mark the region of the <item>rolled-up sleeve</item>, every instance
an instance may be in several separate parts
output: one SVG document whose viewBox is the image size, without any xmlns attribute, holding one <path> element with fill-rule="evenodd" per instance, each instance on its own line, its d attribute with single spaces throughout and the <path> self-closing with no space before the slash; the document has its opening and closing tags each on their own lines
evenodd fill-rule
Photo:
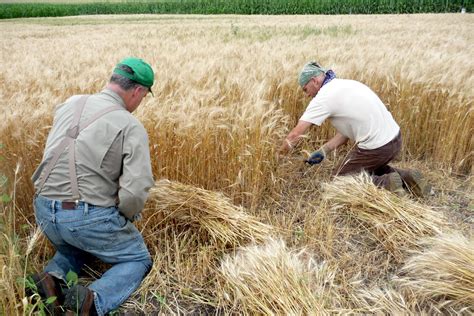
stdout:
<svg viewBox="0 0 474 316">
<path fill-rule="evenodd" d="M 148 192 L 154 183 L 151 166 L 148 137 L 146 131 L 142 125 L 139 123 L 132 126 L 124 135 L 123 150 L 123 167 L 122 174 L 119 180 L 120 187 L 118 192 L 119 200 L 119 209 L 122 214 L 133 221 L 141 212 L 148 196 Z"/>
</svg>

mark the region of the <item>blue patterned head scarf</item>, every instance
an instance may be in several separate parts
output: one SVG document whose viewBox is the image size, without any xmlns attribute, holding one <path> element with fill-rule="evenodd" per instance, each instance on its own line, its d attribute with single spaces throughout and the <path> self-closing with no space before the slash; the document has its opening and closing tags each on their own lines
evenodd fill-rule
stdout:
<svg viewBox="0 0 474 316">
<path fill-rule="evenodd" d="M 324 80 L 321 86 L 321 87 L 328 83 L 329 82 L 333 79 L 336 78 L 336 75 L 333 70 L 329 69 L 326 73 L 325 79 Z"/>
</svg>

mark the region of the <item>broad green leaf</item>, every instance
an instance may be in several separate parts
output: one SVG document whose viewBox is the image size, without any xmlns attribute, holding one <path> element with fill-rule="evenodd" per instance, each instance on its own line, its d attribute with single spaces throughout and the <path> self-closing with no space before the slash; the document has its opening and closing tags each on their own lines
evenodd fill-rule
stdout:
<svg viewBox="0 0 474 316">
<path fill-rule="evenodd" d="M 78 274 L 71 270 L 67 273 L 66 277 L 67 285 L 70 286 L 76 285 L 78 282 Z"/>
<path fill-rule="evenodd" d="M 54 302 L 55 300 L 56 302 L 57 297 L 55 296 L 51 296 L 50 298 L 49 296 L 45 302 L 45 304 L 50 304 Z"/>
<path fill-rule="evenodd" d="M 17 282 L 21 284 L 22 283 L 24 283 L 25 288 L 33 290 L 35 292 L 37 292 L 37 287 L 35 283 L 31 277 L 30 276 L 25 278 L 21 277 L 17 278 Z"/>
</svg>

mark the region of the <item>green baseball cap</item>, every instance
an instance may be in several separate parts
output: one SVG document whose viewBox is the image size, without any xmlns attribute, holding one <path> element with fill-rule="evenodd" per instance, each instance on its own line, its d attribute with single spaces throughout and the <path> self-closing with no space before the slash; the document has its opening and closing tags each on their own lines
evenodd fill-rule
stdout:
<svg viewBox="0 0 474 316">
<path fill-rule="evenodd" d="M 112 73 L 118 74 L 142 85 L 149 88 L 151 93 L 151 88 L 154 82 L 154 73 L 150 65 L 141 59 L 133 57 L 127 57 L 117 64 L 117 65 Z M 133 73 L 131 74 L 117 67 L 120 65 L 126 65 L 132 69 Z"/>
<path fill-rule="evenodd" d="M 312 61 L 313 62 L 308 62 L 303 68 L 300 73 L 299 78 L 299 83 L 301 87 L 303 87 L 308 83 L 310 79 L 319 75 L 322 73 L 326 73 L 326 69 L 322 67 L 316 62 Z"/>
</svg>

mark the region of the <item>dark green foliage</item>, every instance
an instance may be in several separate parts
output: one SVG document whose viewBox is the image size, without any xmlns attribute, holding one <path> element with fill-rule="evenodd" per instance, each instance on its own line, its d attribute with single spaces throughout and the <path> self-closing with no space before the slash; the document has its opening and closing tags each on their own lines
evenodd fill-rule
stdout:
<svg viewBox="0 0 474 316">
<path fill-rule="evenodd" d="M 269 15 L 278 14 L 392 14 L 460 12 L 463 6 L 467 12 L 472 12 L 472 5 L 474 0 L 165 0 L 149 1 L 139 2 L 114 2 L 80 3 L 18 3 L 0 4 L 0 19 L 31 17 L 66 16 L 77 15 L 108 14 L 265 14 Z"/>
</svg>

